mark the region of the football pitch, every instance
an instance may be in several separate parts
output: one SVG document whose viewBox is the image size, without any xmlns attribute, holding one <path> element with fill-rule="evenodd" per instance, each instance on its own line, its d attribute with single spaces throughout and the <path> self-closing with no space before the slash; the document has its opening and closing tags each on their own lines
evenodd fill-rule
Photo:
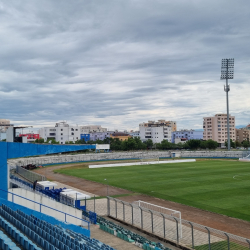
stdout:
<svg viewBox="0 0 250 250">
<path fill-rule="evenodd" d="M 146 194 L 152 196 L 188 205 L 210 211 L 245 220 L 250 221 L 250 163 L 233 160 L 199 160 L 196 162 L 188 163 L 156 164 L 135 166 L 117 167 L 91 169 L 79 167 L 67 168 L 60 169 L 55 171 L 59 173 L 73 176 L 106 184 L 105 178 L 109 181 L 109 185 L 118 187 L 138 193 Z"/>
</svg>

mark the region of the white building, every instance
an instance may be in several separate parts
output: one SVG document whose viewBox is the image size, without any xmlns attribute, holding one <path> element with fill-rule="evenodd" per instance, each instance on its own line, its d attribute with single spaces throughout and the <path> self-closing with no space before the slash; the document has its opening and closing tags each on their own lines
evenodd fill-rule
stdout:
<svg viewBox="0 0 250 250">
<path fill-rule="evenodd" d="M 57 142 L 58 140 L 60 144 L 65 144 L 66 141 L 72 141 L 74 142 L 80 139 L 81 129 L 79 126 L 72 126 L 68 124 L 65 122 L 58 122 L 60 123 L 56 123 L 55 127 L 46 127 L 39 129 L 39 136 L 43 138 L 44 138 L 45 142 L 48 139 L 55 139 Z"/>
<path fill-rule="evenodd" d="M 188 130 L 186 129 L 184 130 L 176 131 L 172 132 L 172 143 L 176 143 L 183 142 L 193 139 L 203 140 L 203 131 L 197 131 L 190 129 L 192 130 Z"/>
<path fill-rule="evenodd" d="M 131 132 L 126 132 L 133 137 L 140 137 L 140 131 L 129 131 Z M 124 132 L 125 132 L 125 131 L 124 130 Z"/>
<path fill-rule="evenodd" d="M 80 126 L 81 132 L 82 134 L 86 134 L 98 132 L 107 132 L 107 128 L 102 128 L 101 125 L 90 125 L 86 126 Z"/>
<path fill-rule="evenodd" d="M 0 141 L 7 139 L 6 138 L 6 132 L 1 132 L 0 130 Z"/>
<path fill-rule="evenodd" d="M 140 136 L 141 140 L 144 141 L 150 139 L 154 142 L 152 143 L 161 143 L 164 139 L 170 142 L 171 142 L 171 137 L 172 127 L 170 126 L 165 126 L 161 124 L 153 124 L 153 126 L 145 126 L 145 123 L 141 123 L 143 124 L 139 124 Z"/>
<path fill-rule="evenodd" d="M 0 132 L 6 132 L 8 128 L 8 127 L 12 126 L 14 126 L 10 124 L 10 120 L 4 119 L 0 119 Z M 4 139 L 6 139 L 5 137 Z"/>
</svg>

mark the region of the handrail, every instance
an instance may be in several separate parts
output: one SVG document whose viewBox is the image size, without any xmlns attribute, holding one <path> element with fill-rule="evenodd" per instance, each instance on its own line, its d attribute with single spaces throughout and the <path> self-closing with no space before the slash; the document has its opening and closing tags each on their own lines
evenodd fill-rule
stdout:
<svg viewBox="0 0 250 250">
<path fill-rule="evenodd" d="M 24 197 L 8 191 L 4 190 L 0 188 L 0 190 L 10 194 L 12 194 L 12 201 L 13 199 L 13 195 L 24 199 L 30 201 L 39 205 L 40 205 L 40 214 L 41 212 L 41 208 L 42 206 L 53 210 L 64 214 L 65 216 L 65 222 L 67 222 L 66 220 L 66 216 L 68 216 L 81 220 L 83 222 L 87 223 L 88 225 L 88 230 L 90 230 L 90 223 L 87 221 L 81 218 L 79 218 L 77 217 L 64 212 L 53 208 L 48 206 L 35 201 L 29 199 Z M 12 202 L 14 203 L 13 200 Z"/>
</svg>

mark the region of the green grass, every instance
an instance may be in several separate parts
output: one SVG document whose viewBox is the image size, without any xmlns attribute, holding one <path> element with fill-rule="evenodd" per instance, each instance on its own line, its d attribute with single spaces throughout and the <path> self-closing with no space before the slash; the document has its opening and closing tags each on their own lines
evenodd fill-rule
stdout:
<svg viewBox="0 0 250 250">
<path fill-rule="evenodd" d="M 228 250 L 228 245 L 227 241 L 220 241 L 222 242 L 217 242 L 211 243 L 210 247 L 212 248 L 210 249 L 223 250 Z M 233 242 L 230 242 L 230 250 L 249 250 L 249 248 L 238 244 Z M 205 250 L 209 249 L 209 247 L 207 243 L 206 245 L 196 246 L 195 245 L 195 250 Z"/>
<path fill-rule="evenodd" d="M 70 175 L 102 183 L 106 184 L 105 178 L 108 179 L 109 185 L 114 186 L 164 199 L 173 201 L 229 216 L 250 221 L 250 163 L 236 161 L 218 160 L 198 160 L 200 161 L 189 163 L 182 163 L 133 166 L 109 168 L 90 169 L 78 167 L 58 169 L 54 171 L 63 174 Z"/>
</svg>

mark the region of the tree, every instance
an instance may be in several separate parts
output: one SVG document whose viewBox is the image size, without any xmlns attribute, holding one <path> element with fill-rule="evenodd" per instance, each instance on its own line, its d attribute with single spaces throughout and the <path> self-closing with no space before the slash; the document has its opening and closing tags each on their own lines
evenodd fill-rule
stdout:
<svg viewBox="0 0 250 250">
<path fill-rule="evenodd" d="M 242 146 L 245 148 L 246 148 L 250 147 L 249 141 L 245 140 L 242 142 Z"/>
<path fill-rule="evenodd" d="M 44 139 L 42 138 L 38 138 L 40 139 L 36 139 L 35 142 L 36 143 L 44 143 Z"/>
<path fill-rule="evenodd" d="M 201 141 L 201 140 L 196 139 L 192 139 L 186 142 L 190 149 L 196 149 L 200 147 Z"/>
<path fill-rule="evenodd" d="M 81 139 L 76 141 L 75 140 L 75 144 L 86 144 L 86 140 L 85 142 L 84 138 Z"/>
<path fill-rule="evenodd" d="M 218 143 L 215 141 L 211 139 L 210 139 L 206 141 L 206 147 L 210 149 L 216 149 L 218 147 Z"/>
<path fill-rule="evenodd" d="M 150 139 L 149 138 L 146 142 L 147 149 L 148 148 L 152 148 L 153 144 L 153 141 Z"/>
<path fill-rule="evenodd" d="M 236 148 L 236 143 L 234 141 L 233 142 L 231 138 L 230 140 L 230 145 L 232 148 Z M 228 144 L 227 141 L 225 141 L 225 145 L 227 148 Z"/>
<path fill-rule="evenodd" d="M 200 148 L 205 149 L 207 148 L 207 142 L 205 141 L 201 141 L 200 146 Z"/>
<path fill-rule="evenodd" d="M 76 144 L 72 141 L 65 141 L 65 144 Z M 54 144 L 53 142 L 52 144 Z"/>
<path fill-rule="evenodd" d="M 236 147 L 241 147 L 241 143 L 238 141 L 234 142 L 236 143 Z"/>
<path fill-rule="evenodd" d="M 59 141 L 54 140 L 56 139 L 47 138 L 47 141 L 45 143 L 55 144 L 59 144 Z"/>
</svg>

